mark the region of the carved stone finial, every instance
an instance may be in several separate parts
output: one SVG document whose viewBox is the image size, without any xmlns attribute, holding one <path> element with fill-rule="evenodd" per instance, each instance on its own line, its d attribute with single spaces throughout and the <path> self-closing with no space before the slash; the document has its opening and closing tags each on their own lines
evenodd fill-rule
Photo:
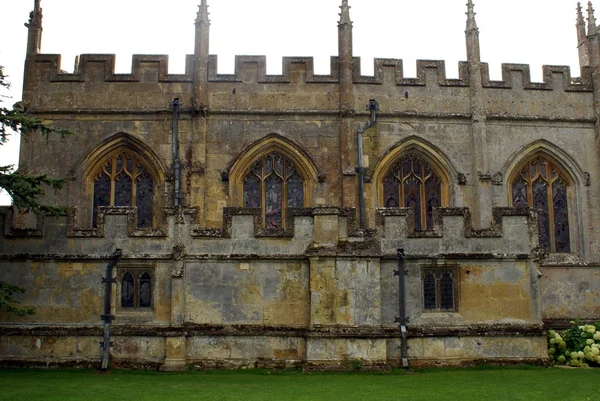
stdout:
<svg viewBox="0 0 600 401">
<path fill-rule="evenodd" d="M 26 27 L 31 28 L 41 28 L 42 26 L 42 22 L 43 16 L 41 6 L 41 0 L 35 0 L 34 3 L 34 7 L 33 11 L 30 12 L 29 19 L 28 23 L 25 24 Z"/>
<path fill-rule="evenodd" d="M 197 25 L 204 23 L 210 24 L 208 9 L 207 0 L 201 0 L 195 23 Z"/>
<path fill-rule="evenodd" d="M 349 6 L 348 1 L 349 0 L 342 0 L 342 4 L 340 7 L 341 11 L 340 16 L 340 20 L 338 24 L 339 27 L 342 27 L 348 25 L 352 26 L 352 22 L 350 18 L 350 13 L 349 11 L 351 7 Z"/>
<path fill-rule="evenodd" d="M 474 5 L 472 1 L 473 0 L 468 0 L 467 6 L 468 10 L 466 14 L 468 18 L 467 19 L 467 25 L 466 30 L 467 32 L 471 31 L 478 30 L 478 29 L 475 18 L 476 13 L 474 11 Z"/>
<path fill-rule="evenodd" d="M 588 30 L 587 34 L 589 35 L 593 35 L 597 33 L 596 19 L 595 19 L 593 6 L 591 1 L 589 1 L 587 10 L 588 14 Z"/>
<path fill-rule="evenodd" d="M 584 25 L 584 20 L 581 3 L 579 1 L 577 4 L 577 25 Z"/>
</svg>

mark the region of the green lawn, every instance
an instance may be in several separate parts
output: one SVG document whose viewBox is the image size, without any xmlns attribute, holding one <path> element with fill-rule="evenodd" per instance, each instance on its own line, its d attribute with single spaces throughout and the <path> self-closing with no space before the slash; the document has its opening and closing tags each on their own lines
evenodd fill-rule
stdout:
<svg viewBox="0 0 600 401">
<path fill-rule="evenodd" d="M 267 371 L 228 371 L 165 373 L 114 370 L 106 375 L 87 370 L 0 370 L 0 400 L 27 400 L 142 401 L 165 400 L 171 401 L 188 400 L 276 400 L 280 401 L 291 400 L 409 400 L 413 401 L 518 400 L 530 401 L 545 400 L 600 400 L 600 369 L 569 369 L 534 367 L 485 368 L 467 369 L 437 369 L 417 370 L 409 372 L 397 371 L 390 373 L 310 373 Z"/>
</svg>

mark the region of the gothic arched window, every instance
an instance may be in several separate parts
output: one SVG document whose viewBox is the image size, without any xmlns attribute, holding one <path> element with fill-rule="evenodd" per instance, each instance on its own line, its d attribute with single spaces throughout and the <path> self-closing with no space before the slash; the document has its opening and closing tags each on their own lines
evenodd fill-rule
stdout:
<svg viewBox="0 0 600 401">
<path fill-rule="evenodd" d="M 415 230 L 433 229 L 433 208 L 442 205 L 442 182 L 439 176 L 428 162 L 414 153 L 408 153 L 393 164 L 383 179 L 383 207 L 409 207 L 415 210 Z"/>
<path fill-rule="evenodd" d="M 304 187 L 305 181 L 292 161 L 282 153 L 273 150 L 255 162 L 243 178 L 243 207 L 261 208 L 264 227 L 268 229 L 285 228 L 286 210 L 291 207 L 304 207 Z"/>
<path fill-rule="evenodd" d="M 100 166 L 93 175 L 93 226 L 96 227 L 97 207 L 102 206 L 138 206 L 138 228 L 152 227 L 154 180 L 145 162 L 134 153 L 128 150 L 124 150 L 114 154 L 103 161 Z"/>
<path fill-rule="evenodd" d="M 120 284 L 121 284 L 120 292 L 121 302 L 120 304 L 121 308 L 152 308 L 152 277 L 151 272 L 137 268 L 132 268 L 130 269 L 125 269 L 124 273 L 122 273 Z"/>
<path fill-rule="evenodd" d="M 571 251 L 568 211 L 568 182 L 556 165 L 541 156 L 537 156 L 526 163 L 512 181 L 512 204 L 516 207 L 528 206 L 535 208 L 538 216 L 538 222 L 539 242 L 541 247 L 557 253 L 567 253 Z"/>
</svg>

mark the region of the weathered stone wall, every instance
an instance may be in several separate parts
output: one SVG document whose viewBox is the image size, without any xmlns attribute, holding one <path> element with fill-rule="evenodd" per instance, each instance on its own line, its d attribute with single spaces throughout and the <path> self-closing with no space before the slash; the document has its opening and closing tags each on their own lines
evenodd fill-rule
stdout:
<svg viewBox="0 0 600 401">
<path fill-rule="evenodd" d="M 541 279 L 542 300 L 544 307 L 543 318 L 549 325 L 564 326 L 569 321 L 577 318 L 585 320 L 597 320 L 600 315 L 600 269 L 596 266 L 574 266 L 568 267 L 550 266 L 540 268 L 543 275 Z"/>
<path fill-rule="evenodd" d="M 193 210 L 180 210 L 153 230 L 137 230 L 126 217 L 131 208 L 107 208 L 100 211 L 98 230 L 80 230 L 76 228 L 77 215 L 42 221 L 35 230 L 21 230 L 12 226 L 10 208 L 0 212 L 0 224 L 5 225 L 0 252 L 0 278 L 29 289 L 19 300 L 37 308 L 35 317 L 4 315 L 0 333 L 3 364 L 37 363 L 93 365 L 98 362 L 101 349 L 94 346 L 102 334 L 103 286 L 104 265 L 115 247 L 123 250 L 123 257 L 116 267 L 115 276 L 126 269 L 149 268 L 153 271 L 153 306 L 145 310 L 120 308 L 119 283 L 114 284 L 112 304 L 114 345 L 110 354 L 116 366 L 161 366 L 165 369 L 183 369 L 188 363 L 206 367 L 272 366 L 281 367 L 304 366 L 349 368 L 358 363 L 365 366 L 398 365 L 398 280 L 393 274 L 398 265 L 393 256 L 396 249 L 403 246 L 408 252 L 406 285 L 409 339 L 414 364 L 466 363 L 483 359 L 502 361 L 540 361 L 545 358 L 544 337 L 541 320 L 537 269 L 529 253 L 537 239 L 529 210 L 498 209 L 493 231 L 473 230 L 467 209 L 439 209 L 434 230 L 426 233 L 409 230 L 411 214 L 408 209 L 381 210 L 378 230 L 361 237 L 347 234 L 354 231 L 347 213 L 337 208 L 307 209 L 294 218 L 290 236 L 260 237 L 261 229 L 253 211 L 225 209 L 226 224 L 222 231 L 207 230 L 193 224 Z M 445 266 L 457 269 L 456 312 L 424 312 L 421 267 Z"/>
<path fill-rule="evenodd" d="M 152 271 L 152 307 L 139 310 L 119 307 L 119 283 L 113 292 L 113 359 L 116 364 L 182 369 L 189 363 L 204 367 L 330 365 L 348 368 L 354 363 L 399 364 L 398 294 L 396 251 L 405 249 L 409 360 L 423 365 L 468 363 L 481 360 L 538 362 L 546 359 L 544 325 L 575 317 L 598 319 L 600 239 L 596 217 L 600 208 L 600 163 L 596 128 L 599 82 L 587 65 L 575 80 L 567 67 L 543 66 L 543 82 L 531 82 L 528 65 L 503 64 L 501 81 L 490 81 L 488 65 L 480 62 L 479 39 L 471 4 L 466 34 L 468 62 L 460 62 L 458 79 L 447 79 L 444 61 L 419 60 L 416 78 L 405 77 L 401 59 L 375 59 L 374 76 L 362 76 L 359 59 L 352 55 L 352 25 L 347 2 L 343 2 L 339 26 L 339 57 L 332 57 L 330 75 L 314 75 L 313 58 L 284 58 L 282 75 L 267 75 L 264 56 L 237 56 L 234 74 L 218 74 L 216 57 L 208 54 L 209 23 L 206 2 L 202 2 L 196 25 L 196 54 L 188 56 L 184 74 L 168 74 L 167 56 L 135 55 L 130 74 L 115 74 L 113 55 L 82 55 L 73 74 L 59 71 L 60 55 L 40 55 L 41 9 L 32 12 L 23 96 L 27 109 L 46 123 L 73 132 L 68 138 L 30 136 L 22 142 L 20 171 L 68 178 L 64 191 L 46 193 L 45 202 L 70 207 L 68 217 L 39 219 L 0 208 L 0 278 L 28 289 L 19 300 L 36 308 L 36 316 L 0 315 L 0 359 L 6 363 L 97 363 L 100 351 L 92 345 L 101 335 L 104 266 L 116 248 L 124 252 L 114 274 L 139 267 Z M 528 209 L 512 209 L 512 179 L 516 170 L 535 154 L 555 162 L 567 184 L 570 253 L 547 255 L 539 249 L 536 213 Z M 305 207 L 289 210 L 284 226 L 273 230 L 263 228 L 261 210 L 243 207 L 240 187 L 252 163 L 274 149 L 284 153 L 303 169 Z M 126 148 L 141 156 L 153 170 L 153 227 L 139 230 L 135 207 L 99 207 L 96 228 L 91 227 L 94 170 L 106 155 Z M 433 230 L 415 230 L 413 208 L 383 208 L 382 182 L 392 163 L 410 151 L 422 156 L 440 176 L 442 207 L 433 210 Z M 450 268 L 455 274 L 456 310 L 425 311 L 422 271 L 434 267 Z M 171 101 L 179 99 L 178 135 L 182 204 L 174 202 L 173 112 Z M 364 171 L 359 170 L 357 135 L 371 115 L 364 109 L 371 99 L 378 100 L 377 122 L 363 133 Z M 357 225 L 358 174 L 364 173 L 365 227 Z"/>
</svg>

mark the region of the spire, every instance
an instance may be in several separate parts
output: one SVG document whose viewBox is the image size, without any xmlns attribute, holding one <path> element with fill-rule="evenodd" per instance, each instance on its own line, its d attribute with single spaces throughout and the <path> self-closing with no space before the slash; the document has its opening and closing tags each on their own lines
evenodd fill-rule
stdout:
<svg viewBox="0 0 600 401">
<path fill-rule="evenodd" d="M 340 7 L 341 11 L 340 16 L 340 20 L 338 24 L 339 27 L 344 27 L 342 26 L 348 25 L 352 26 L 352 22 L 350 18 L 350 13 L 349 11 L 351 7 L 348 4 L 348 0 L 342 0 L 342 4 Z"/>
<path fill-rule="evenodd" d="M 581 3 L 577 2 L 577 21 L 576 25 L 577 35 L 577 44 L 579 56 L 579 61 L 580 67 L 590 66 L 589 41 L 586 35 L 586 26 L 582 10 Z"/>
<path fill-rule="evenodd" d="M 34 3 L 34 10 L 30 12 L 29 19 L 28 23 L 25 24 L 26 27 L 31 28 L 41 28 L 42 26 L 42 20 L 43 16 L 42 14 L 42 10 L 40 6 L 40 1 L 42 0 L 35 0 Z"/>
<path fill-rule="evenodd" d="M 474 11 L 474 5 L 472 1 L 473 0 L 468 0 L 467 6 L 468 10 L 466 14 L 468 18 L 467 21 L 467 25 L 466 30 L 467 32 L 471 31 L 478 30 L 478 29 L 475 18 L 476 13 Z"/>
<path fill-rule="evenodd" d="M 584 19 L 582 11 L 581 3 L 579 1 L 577 4 L 577 26 L 584 25 Z"/>
<path fill-rule="evenodd" d="M 467 21 L 465 33 L 466 34 L 467 54 L 467 61 L 474 63 L 479 63 L 480 61 L 479 31 L 476 22 L 475 18 L 474 5 L 472 0 L 468 0 L 467 6 L 468 8 L 466 15 L 467 15 Z"/>
<path fill-rule="evenodd" d="M 200 3 L 195 24 L 198 25 L 204 23 L 210 24 L 208 9 L 207 0 L 201 0 L 201 5 Z"/>
<path fill-rule="evenodd" d="M 30 13 L 29 17 L 29 21 L 25 25 L 29 31 L 28 37 L 27 54 L 36 54 L 40 52 L 42 31 L 42 21 L 43 17 L 41 5 L 40 6 L 41 0 L 34 0 L 34 9 Z"/>
<path fill-rule="evenodd" d="M 595 35 L 597 32 L 596 20 L 594 14 L 594 10 L 591 1 L 589 1 L 587 10 L 588 14 L 588 33 L 587 31 L 588 36 Z"/>
</svg>

